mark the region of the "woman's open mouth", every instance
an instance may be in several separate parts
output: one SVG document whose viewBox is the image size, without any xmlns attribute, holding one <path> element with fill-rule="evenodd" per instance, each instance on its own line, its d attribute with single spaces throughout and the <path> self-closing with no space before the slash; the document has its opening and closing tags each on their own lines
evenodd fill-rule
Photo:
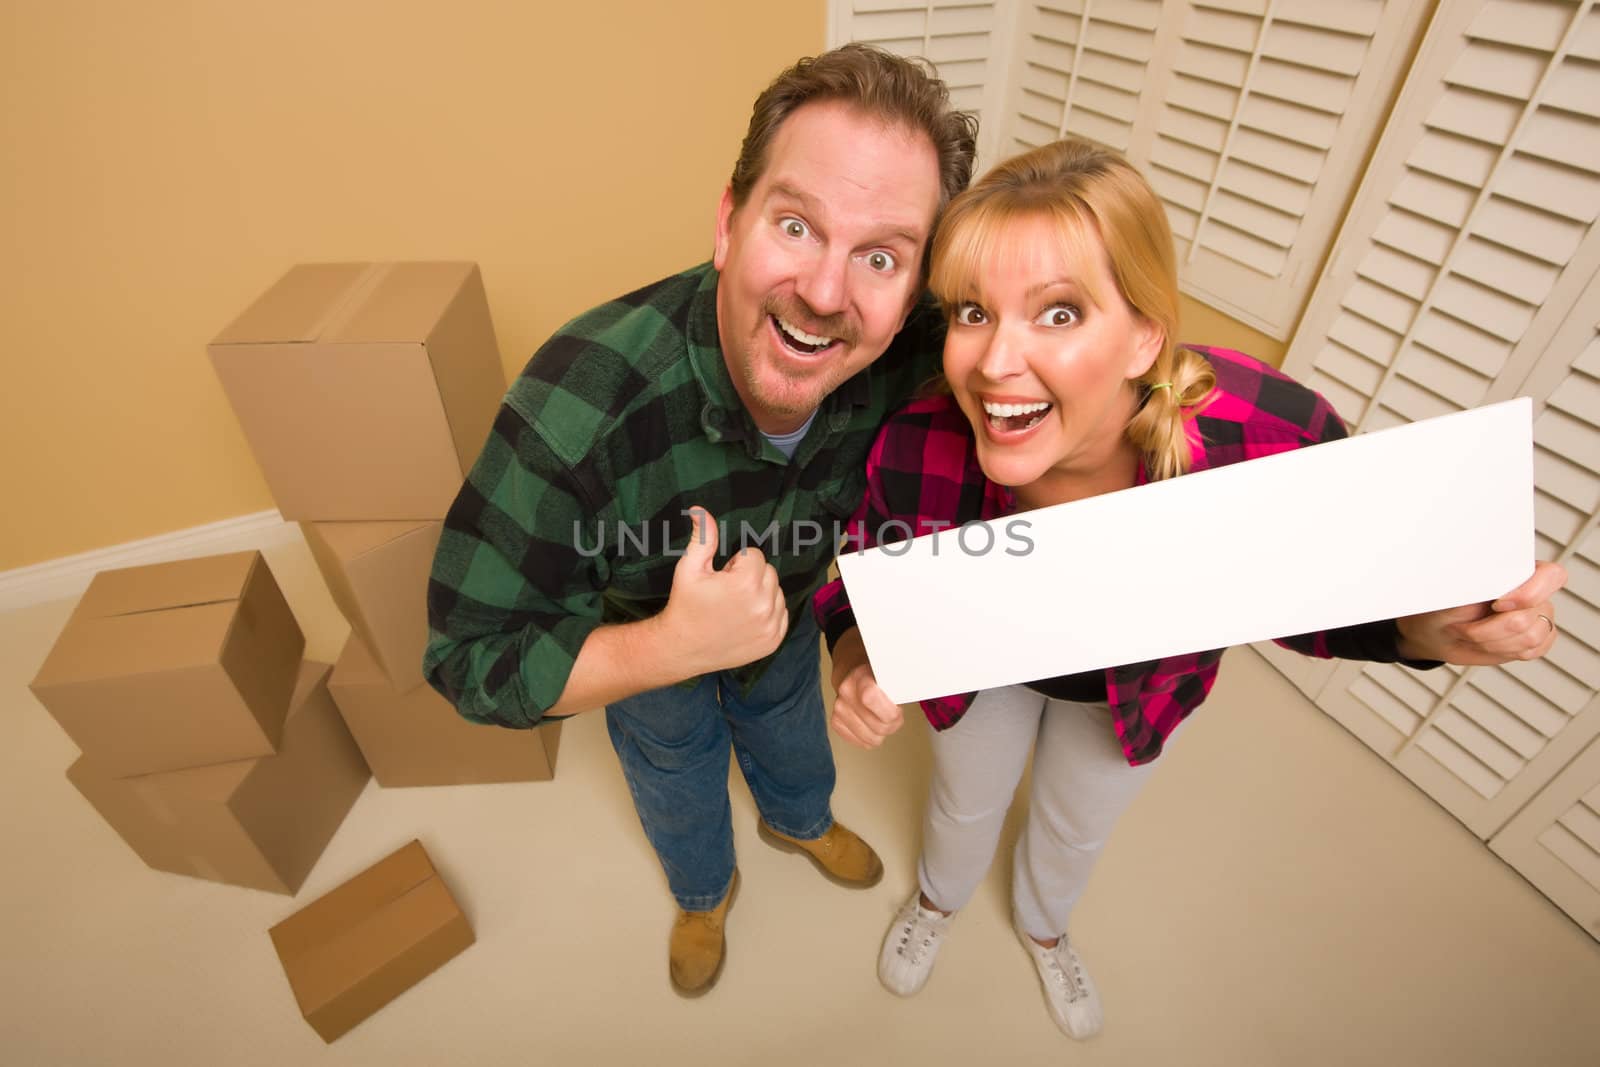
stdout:
<svg viewBox="0 0 1600 1067">
<path fill-rule="evenodd" d="M 1034 428 L 1040 423 L 1053 407 L 1050 403 L 1041 401 L 1026 403 L 999 403 L 983 400 L 982 405 L 985 414 L 988 428 L 999 434 L 1021 433 Z"/>
</svg>

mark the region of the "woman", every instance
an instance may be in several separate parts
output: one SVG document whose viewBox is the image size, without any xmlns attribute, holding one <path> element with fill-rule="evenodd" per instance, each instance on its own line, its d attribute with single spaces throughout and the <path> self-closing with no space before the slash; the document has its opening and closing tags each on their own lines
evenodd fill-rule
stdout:
<svg viewBox="0 0 1600 1067">
<path fill-rule="evenodd" d="M 1174 346 L 1178 304 L 1175 256 L 1162 204 L 1121 156 L 1069 139 L 1004 162 L 951 204 L 933 246 L 930 284 L 949 317 L 943 367 L 949 393 L 916 401 L 888 420 L 870 456 L 866 497 L 850 528 L 869 547 L 880 530 L 926 532 L 1078 499 L 1346 436 L 1345 427 L 1324 399 L 1270 368 L 1236 352 Z M 926 983 L 943 935 L 987 872 L 1014 789 L 1034 748 L 1031 808 L 1014 856 L 1013 925 L 1038 970 L 1052 1017 L 1065 1032 L 1080 1039 L 1099 1031 L 1103 1015 L 1094 983 L 1066 936 L 1069 917 L 1113 824 L 1150 773 L 1164 746 L 1211 689 L 1222 652 L 1218 650 L 923 702 L 932 727 L 933 773 L 916 892 L 901 909 L 881 946 L 879 980 L 897 995 L 912 995 Z M 1491 605 L 1477 605 L 1282 640 L 1305 654 L 1437 666 L 1438 662 L 1495 663 L 1542 656 L 1556 636 L 1550 597 L 1566 578 L 1560 566 L 1541 562 L 1528 582 Z M 847 740 L 871 748 L 901 725 L 900 711 L 877 686 L 840 582 L 820 590 L 815 604 L 833 652 L 834 727 Z M 1204 582 L 1203 568 L 1186 561 L 1177 571 Z"/>
</svg>

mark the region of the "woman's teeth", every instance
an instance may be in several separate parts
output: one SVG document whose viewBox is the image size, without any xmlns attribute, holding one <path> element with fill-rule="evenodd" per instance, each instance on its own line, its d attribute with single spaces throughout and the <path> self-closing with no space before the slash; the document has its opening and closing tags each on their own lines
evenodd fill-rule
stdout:
<svg viewBox="0 0 1600 1067">
<path fill-rule="evenodd" d="M 1021 403 L 996 403 L 984 401 L 982 405 L 991 425 L 998 430 L 1015 431 L 1029 429 L 1038 424 L 1053 405 L 1047 402 Z"/>
<path fill-rule="evenodd" d="M 1052 406 L 1047 402 L 1041 402 L 1022 404 L 1008 404 L 984 402 L 983 406 L 986 413 L 992 416 L 1009 417 L 1047 411 Z"/>
<path fill-rule="evenodd" d="M 798 350 L 809 354 L 816 353 L 834 342 L 835 338 L 811 334 L 776 316 L 774 320 L 787 341 Z"/>
</svg>

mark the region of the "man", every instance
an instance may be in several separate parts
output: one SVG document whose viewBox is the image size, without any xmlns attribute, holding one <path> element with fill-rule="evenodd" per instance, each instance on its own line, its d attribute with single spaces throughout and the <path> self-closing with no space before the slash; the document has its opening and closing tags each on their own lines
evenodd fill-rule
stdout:
<svg viewBox="0 0 1600 1067">
<path fill-rule="evenodd" d="M 950 108 L 945 87 L 913 63 L 854 44 L 794 65 L 761 94 L 717 218 L 713 260 L 583 314 L 544 345 L 509 391 L 491 436 L 447 518 L 429 587 L 430 641 L 424 665 L 431 683 L 469 719 L 519 728 L 601 706 L 642 824 L 680 910 L 669 941 L 669 977 L 678 993 L 699 996 L 716 982 L 724 953 L 723 921 L 738 886 L 726 776 L 730 745 L 756 802 L 763 841 L 808 856 L 829 878 L 851 887 L 876 884 L 883 866 L 869 845 L 833 819 L 829 804 L 835 775 L 820 693 L 818 636 L 808 603 L 834 554 L 833 535 L 861 499 L 865 455 L 881 419 L 938 369 L 941 325 L 923 296 L 926 251 L 939 211 L 970 179 L 976 121 Z"/>
</svg>

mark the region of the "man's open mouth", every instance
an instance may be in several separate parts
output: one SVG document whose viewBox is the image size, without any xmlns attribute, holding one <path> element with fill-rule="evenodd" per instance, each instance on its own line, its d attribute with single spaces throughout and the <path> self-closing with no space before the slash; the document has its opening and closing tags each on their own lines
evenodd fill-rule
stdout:
<svg viewBox="0 0 1600 1067">
<path fill-rule="evenodd" d="M 770 316 L 778 335 L 786 347 L 800 355 L 813 356 L 825 350 L 837 342 L 837 338 L 812 334 L 777 316 Z"/>
<path fill-rule="evenodd" d="M 1039 424 L 1054 405 L 1047 402 L 1019 403 L 995 403 L 984 400 L 983 407 L 991 427 L 1001 432 L 1014 432 L 1030 429 Z"/>
</svg>

